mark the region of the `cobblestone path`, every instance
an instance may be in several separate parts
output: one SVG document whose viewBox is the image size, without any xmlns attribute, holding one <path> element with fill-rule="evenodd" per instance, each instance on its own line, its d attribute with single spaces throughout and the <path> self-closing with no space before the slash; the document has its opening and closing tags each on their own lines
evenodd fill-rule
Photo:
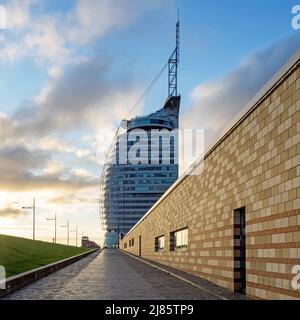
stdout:
<svg viewBox="0 0 300 320">
<path fill-rule="evenodd" d="M 173 277 L 161 271 L 135 259 L 114 249 L 105 249 L 101 253 L 97 252 L 71 265 L 33 283 L 16 292 L 9 295 L 4 299 L 13 300 L 61 300 L 65 299 L 76 300 L 107 300 L 114 299 L 118 300 L 157 299 L 181 299 L 185 300 L 200 299 L 198 300 L 218 299 L 218 297 Z"/>
</svg>

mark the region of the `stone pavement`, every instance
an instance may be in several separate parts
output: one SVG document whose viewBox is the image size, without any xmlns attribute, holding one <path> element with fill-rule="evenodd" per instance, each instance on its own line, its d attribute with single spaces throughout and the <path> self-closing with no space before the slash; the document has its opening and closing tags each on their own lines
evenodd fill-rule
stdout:
<svg viewBox="0 0 300 320">
<path fill-rule="evenodd" d="M 144 263 L 137 260 L 115 249 L 106 249 L 101 252 L 97 252 L 67 267 L 39 280 L 16 292 L 11 294 L 4 299 L 9 300 L 62 300 L 66 299 L 75 300 L 123 300 L 155 299 L 160 300 L 164 299 L 201 300 L 215 300 L 220 297 L 195 287 Z"/>
</svg>

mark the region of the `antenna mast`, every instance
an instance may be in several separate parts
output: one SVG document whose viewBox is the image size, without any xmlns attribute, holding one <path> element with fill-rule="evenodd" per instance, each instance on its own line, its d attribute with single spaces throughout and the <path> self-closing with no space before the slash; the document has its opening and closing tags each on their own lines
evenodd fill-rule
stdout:
<svg viewBox="0 0 300 320">
<path fill-rule="evenodd" d="M 169 59 L 168 64 L 168 96 L 177 96 L 177 86 L 178 78 L 177 74 L 180 55 L 180 27 L 179 12 L 179 8 L 178 10 L 178 17 L 176 25 L 176 47 L 173 52 Z"/>
</svg>

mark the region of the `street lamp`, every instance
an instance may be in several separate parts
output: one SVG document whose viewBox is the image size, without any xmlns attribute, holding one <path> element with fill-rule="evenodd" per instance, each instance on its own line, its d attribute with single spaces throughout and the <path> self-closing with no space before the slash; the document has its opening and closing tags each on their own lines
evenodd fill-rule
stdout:
<svg viewBox="0 0 300 320">
<path fill-rule="evenodd" d="M 78 228 L 77 225 L 75 230 L 71 230 L 71 232 L 76 232 L 76 248 L 78 245 Z"/>
<path fill-rule="evenodd" d="M 67 228 L 67 245 L 69 245 L 69 232 L 70 234 L 69 225 L 69 219 L 67 225 L 60 226 L 63 228 Z"/>
<path fill-rule="evenodd" d="M 54 242 L 56 245 L 57 239 L 57 215 L 55 211 L 55 217 L 53 218 L 47 218 L 48 221 L 55 221 L 55 233 Z"/>
<path fill-rule="evenodd" d="M 35 202 L 35 198 L 33 198 L 33 205 L 28 207 L 23 207 L 21 208 L 26 210 L 28 209 L 33 210 L 33 240 L 35 240 L 35 207 L 36 209 Z"/>
</svg>

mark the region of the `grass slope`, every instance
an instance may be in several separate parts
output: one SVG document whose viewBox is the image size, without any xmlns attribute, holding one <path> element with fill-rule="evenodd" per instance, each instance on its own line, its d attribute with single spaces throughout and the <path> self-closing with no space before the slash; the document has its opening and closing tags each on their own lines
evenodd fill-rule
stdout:
<svg viewBox="0 0 300 320">
<path fill-rule="evenodd" d="M 35 241 L 27 239 L 3 235 L 0 235 L 0 264 L 6 268 L 6 275 L 7 277 L 11 276 L 36 268 L 82 253 L 88 251 L 88 249 L 58 244 L 54 244 L 40 241 Z"/>
</svg>

